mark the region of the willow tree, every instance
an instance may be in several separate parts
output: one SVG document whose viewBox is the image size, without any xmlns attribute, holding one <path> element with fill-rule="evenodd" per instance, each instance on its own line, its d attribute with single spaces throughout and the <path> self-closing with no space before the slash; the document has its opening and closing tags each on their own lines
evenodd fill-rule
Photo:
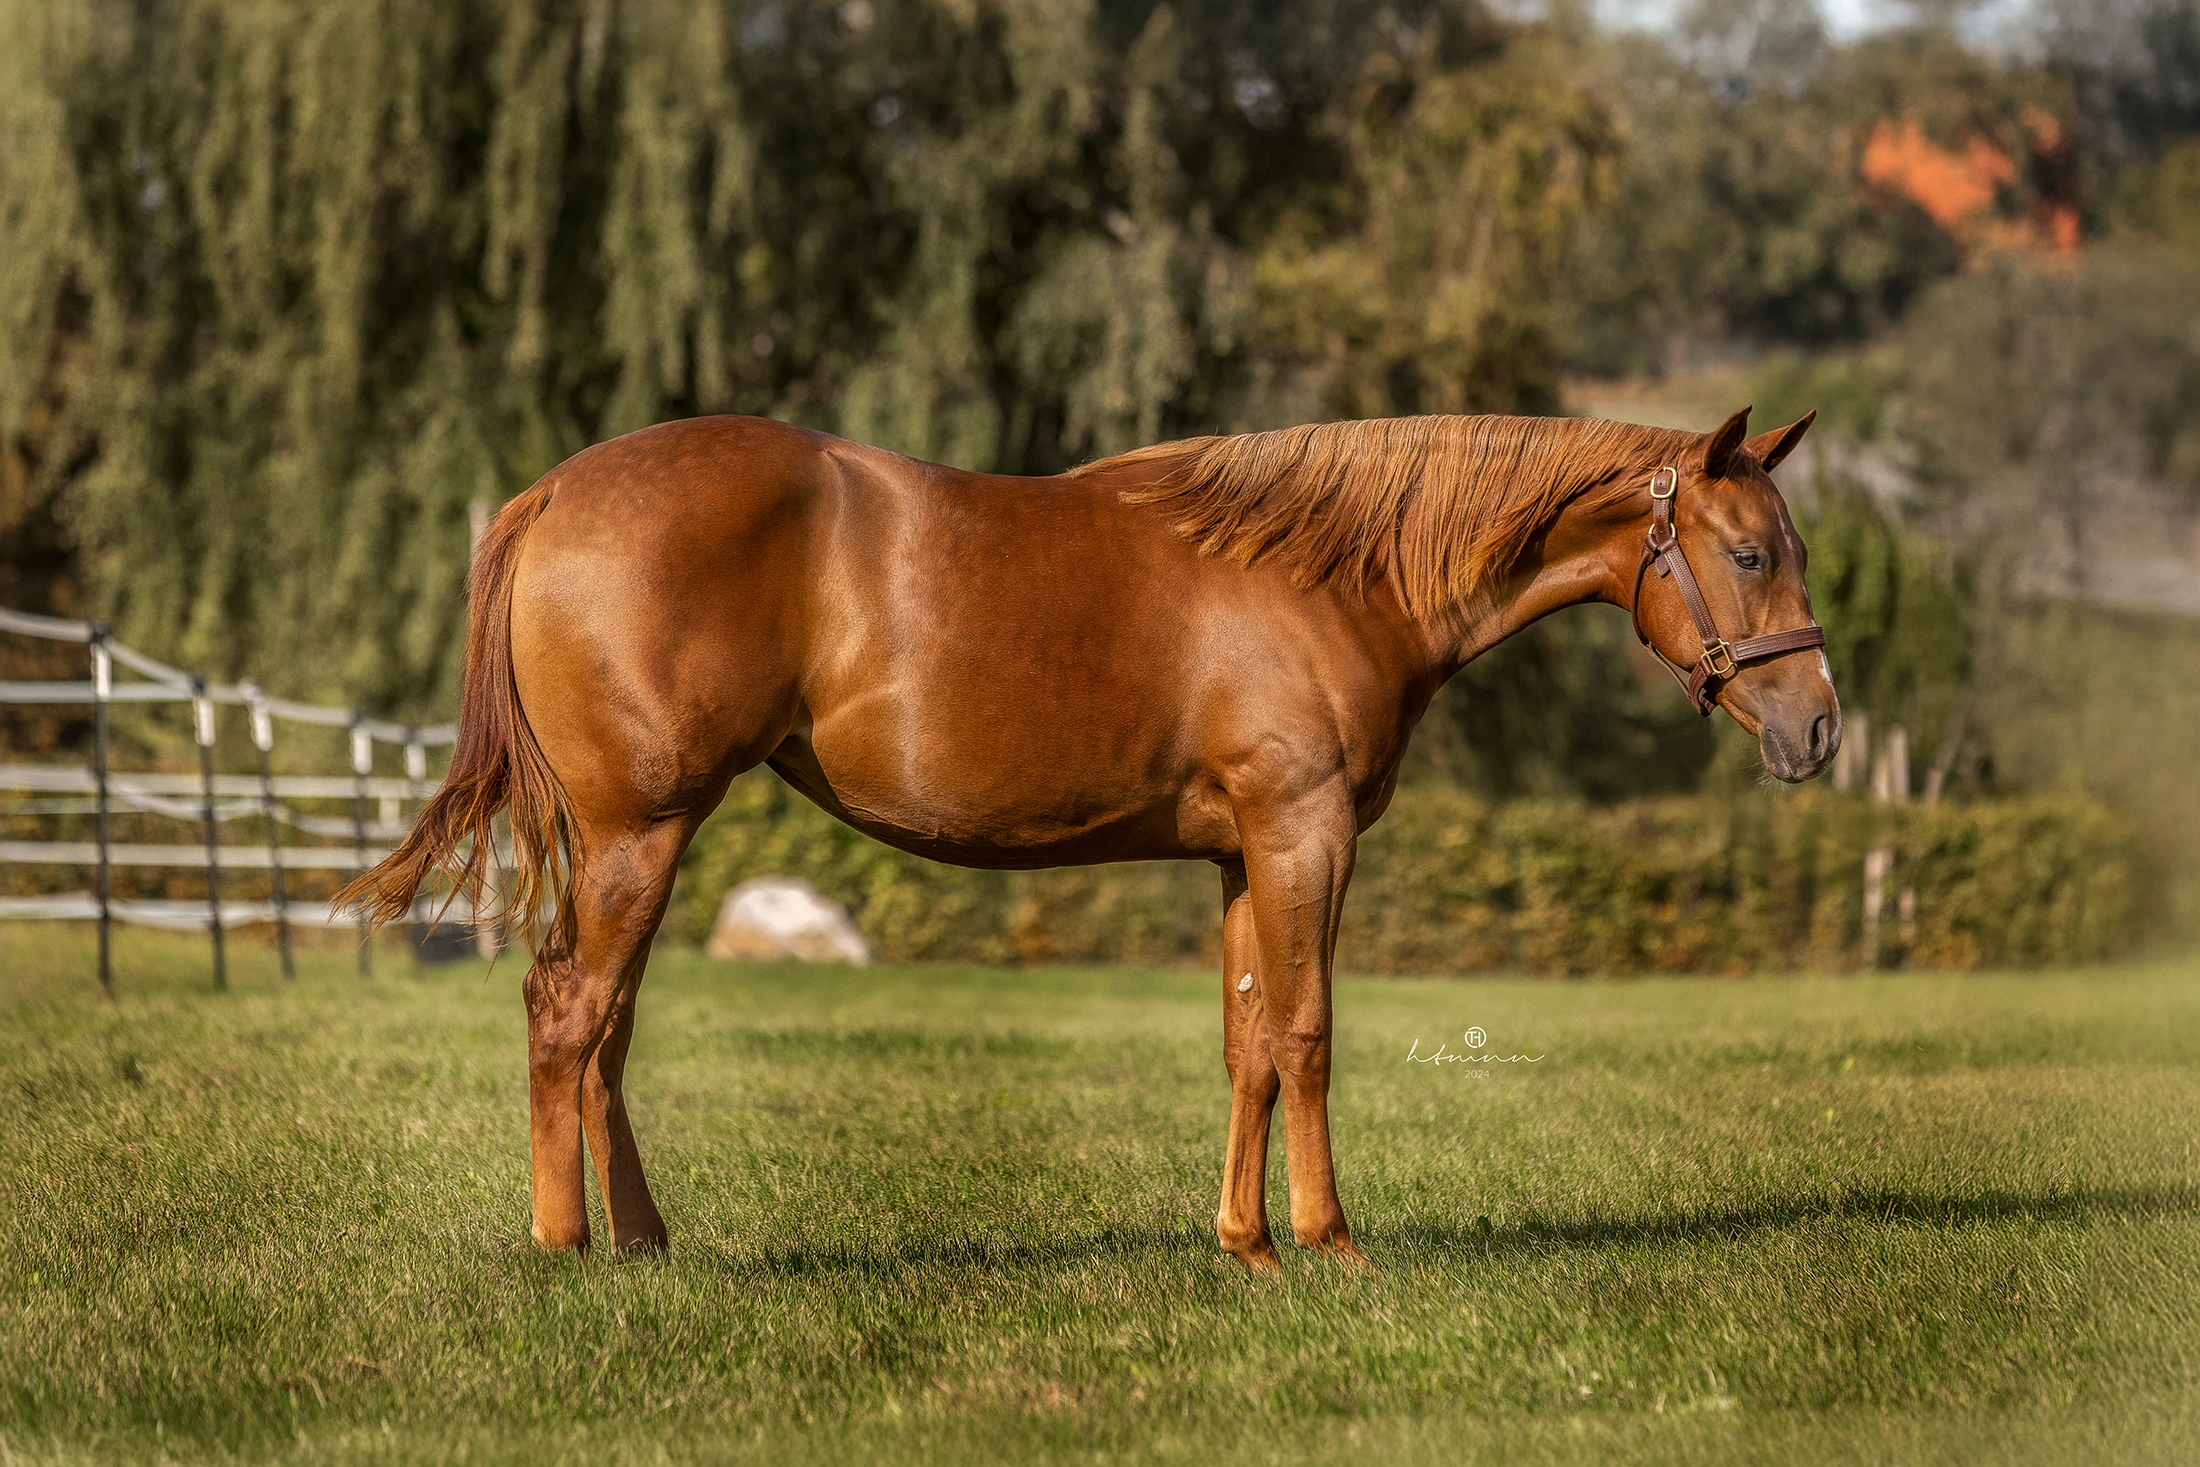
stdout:
<svg viewBox="0 0 2200 1467">
<path fill-rule="evenodd" d="M 1262 8 L 1072 0 L 770 0 L 717 4 L 680 0 L 182 0 L 166 5 L 0 0 L 0 407 L 11 451 L 59 495 L 92 603 L 126 636 L 171 659 L 313 695 L 426 714 L 451 706 L 471 503 L 500 500 L 585 443 L 671 415 L 764 412 L 974 467 L 1044 470 L 1164 435 L 1342 413 L 1547 407 L 1556 399 L 1547 302 L 1566 239 L 1608 165 L 1611 133 L 1549 37 L 1460 4 L 1305 0 Z"/>
</svg>

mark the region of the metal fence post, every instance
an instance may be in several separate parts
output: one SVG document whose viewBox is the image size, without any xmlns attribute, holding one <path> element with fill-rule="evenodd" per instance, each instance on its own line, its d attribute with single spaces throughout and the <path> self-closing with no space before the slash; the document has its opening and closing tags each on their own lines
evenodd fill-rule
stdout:
<svg viewBox="0 0 2200 1467">
<path fill-rule="evenodd" d="M 368 778 L 372 771 L 373 751 L 371 734 L 365 726 L 363 713 L 354 712 L 351 728 L 351 754 L 355 781 L 354 824 L 356 869 L 363 875 L 369 867 L 367 856 L 367 833 Z M 371 977 L 371 930 L 366 912 L 362 909 L 359 921 L 358 973 L 362 977 Z"/>
<path fill-rule="evenodd" d="M 269 857 L 272 902 L 276 920 L 281 973 L 286 982 L 294 981 L 294 966 L 281 852 L 279 809 L 274 796 L 271 768 L 272 718 L 263 693 L 256 685 L 247 684 L 245 689 L 250 711 L 253 740 L 257 753 L 260 795 Z"/>
<path fill-rule="evenodd" d="M 108 767 L 109 761 L 109 703 L 112 692 L 112 658 L 107 646 L 108 628 L 102 623 L 93 623 L 89 634 L 95 713 L 95 741 L 94 768 L 97 848 L 98 976 L 103 993 L 111 999 L 113 995 L 111 964 L 111 889 Z"/>
<path fill-rule="evenodd" d="M 226 962 L 222 914 L 218 830 L 215 802 L 213 756 L 216 728 L 213 701 L 208 697 L 205 677 L 192 676 L 192 704 L 195 738 L 198 746 L 202 783 L 202 815 L 207 858 L 208 920 L 212 944 L 214 984 L 216 991 L 226 990 Z"/>
</svg>

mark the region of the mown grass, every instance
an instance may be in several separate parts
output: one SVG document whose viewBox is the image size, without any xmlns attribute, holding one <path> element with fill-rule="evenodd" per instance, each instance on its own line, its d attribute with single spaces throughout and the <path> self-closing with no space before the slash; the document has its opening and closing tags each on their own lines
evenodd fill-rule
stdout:
<svg viewBox="0 0 2200 1467">
<path fill-rule="evenodd" d="M 234 952 L 232 993 L 208 994 L 200 944 L 126 934 L 114 1005 L 96 996 L 86 933 L 0 926 L 0 1206 L 0 1460 L 1103 1460 L 2173 1462 L 2200 1452 L 2199 966 L 2175 964 L 2053 976 L 1617 983 L 1344 981 L 1335 1119 L 1345 1198 L 1375 1274 L 1286 1251 L 1281 1279 L 1253 1279 L 1216 1254 L 1209 1232 L 1224 1115 L 1215 978 L 1130 972 L 732 967 L 661 953 L 644 996 L 629 1093 L 675 1250 L 660 1261 L 538 1257 L 528 1246 L 519 963 L 354 976 L 342 951 L 310 954 L 291 990 L 260 947 Z M 1548 1056 L 1479 1077 L 1403 1059 L 1477 1024 L 1496 1050 Z"/>
</svg>

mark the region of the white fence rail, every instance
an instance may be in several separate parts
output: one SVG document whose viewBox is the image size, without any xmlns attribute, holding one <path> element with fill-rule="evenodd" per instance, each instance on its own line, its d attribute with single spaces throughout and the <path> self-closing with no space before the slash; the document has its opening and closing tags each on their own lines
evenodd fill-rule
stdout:
<svg viewBox="0 0 2200 1467">
<path fill-rule="evenodd" d="M 212 863 L 221 869 L 302 870 L 356 871 L 360 869 L 356 853 L 341 847 L 298 847 L 275 849 L 219 845 L 210 853 L 204 846 L 142 843 L 99 843 L 95 841 L 28 841 L 0 840 L 0 863 L 44 864 L 95 867 L 104 862 L 114 866 L 137 867 L 203 868 Z M 369 866 L 388 852 L 376 847 L 366 852 Z"/>
<path fill-rule="evenodd" d="M 272 901 L 222 902 L 220 910 L 224 928 L 286 921 L 290 927 L 341 928 L 351 926 L 355 919 L 320 902 L 288 902 L 279 911 Z M 204 902 L 110 897 L 107 906 L 112 919 L 171 930 L 204 931 L 208 926 L 208 911 Z M 98 898 L 85 892 L 44 896 L 0 897 L 0 919 L 97 920 L 101 914 Z M 441 901 L 418 903 L 407 920 L 417 923 L 444 921 L 464 923 L 473 919 L 472 906 L 463 897 L 455 899 L 446 912 Z"/>
<path fill-rule="evenodd" d="M 87 648 L 89 678 L 82 681 L 0 681 L 0 704 L 92 707 L 95 737 L 88 767 L 0 764 L 0 789 L 35 796 L 3 807 L 11 813 L 95 816 L 95 840 L 0 840 L 0 863 L 90 867 L 97 873 L 93 890 L 34 896 L 0 896 L 0 918 L 95 920 L 99 927 L 99 979 L 111 994 L 111 924 L 116 921 L 210 933 L 216 987 L 226 986 L 225 928 L 274 922 L 285 979 L 294 975 L 290 936 L 293 926 L 334 928 L 357 921 L 323 903 L 289 901 L 282 880 L 285 870 L 365 871 L 405 832 L 401 803 L 426 799 L 437 785 L 426 778 L 428 748 L 455 742 L 455 724 L 416 726 L 367 717 L 361 711 L 273 698 L 253 683 L 221 684 L 163 663 L 114 640 L 101 625 L 0 609 L 0 633 L 81 644 Z M 189 703 L 200 774 L 115 772 L 110 766 L 109 708 L 115 704 Z M 350 775 L 274 775 L 270 764 L 277 720 L 350 730 Z M 208 882 L 204 901 L 130 899 L 113 895 L 111 870 L 116 867 L 202 869 Z M 110 818 L 117 809 L 198 823 L 201 839 L 194 844 L 120 843 L 110 838 Z M 212 766 L 220 707 L 246 710 L 258 765 L 256 774 L 217 774 Z M 221 872 L 239 869 L 270 872 L 270 900 L 224 901 Z M 220 822 L 256 816 L 264 821 L 265 845 L 222 845 Z M 475 918 L 467 901 L 436 899 L 418 902 L 406 921 Z M 377 777 L 372 773 L 377 742 L 404 749 L 405 778 Z M 284 799 L 350 799 L 350 819 L 303 813 Z M 351 842 L 344 846 L 284 844 L 284 829 Z M 360 972 L 370 972 L 371 952 L 361 923 Z M 142 680 L 119 680 L 117 666 Z"/>
</svg>

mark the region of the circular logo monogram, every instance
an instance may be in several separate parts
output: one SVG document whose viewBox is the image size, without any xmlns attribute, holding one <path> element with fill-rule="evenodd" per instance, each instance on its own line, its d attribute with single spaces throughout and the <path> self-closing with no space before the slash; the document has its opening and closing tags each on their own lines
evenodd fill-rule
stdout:
<svg viewBox="0 0 2200 1467">
<path fill-rule="evenodd" d="M 1487 1035 L 1481 1027 L 1475 1026 L 1465 1031 L 1464 1040 L 1470 1048 L 1479 1048 L 1487 1042 Z"/>
</svg>

